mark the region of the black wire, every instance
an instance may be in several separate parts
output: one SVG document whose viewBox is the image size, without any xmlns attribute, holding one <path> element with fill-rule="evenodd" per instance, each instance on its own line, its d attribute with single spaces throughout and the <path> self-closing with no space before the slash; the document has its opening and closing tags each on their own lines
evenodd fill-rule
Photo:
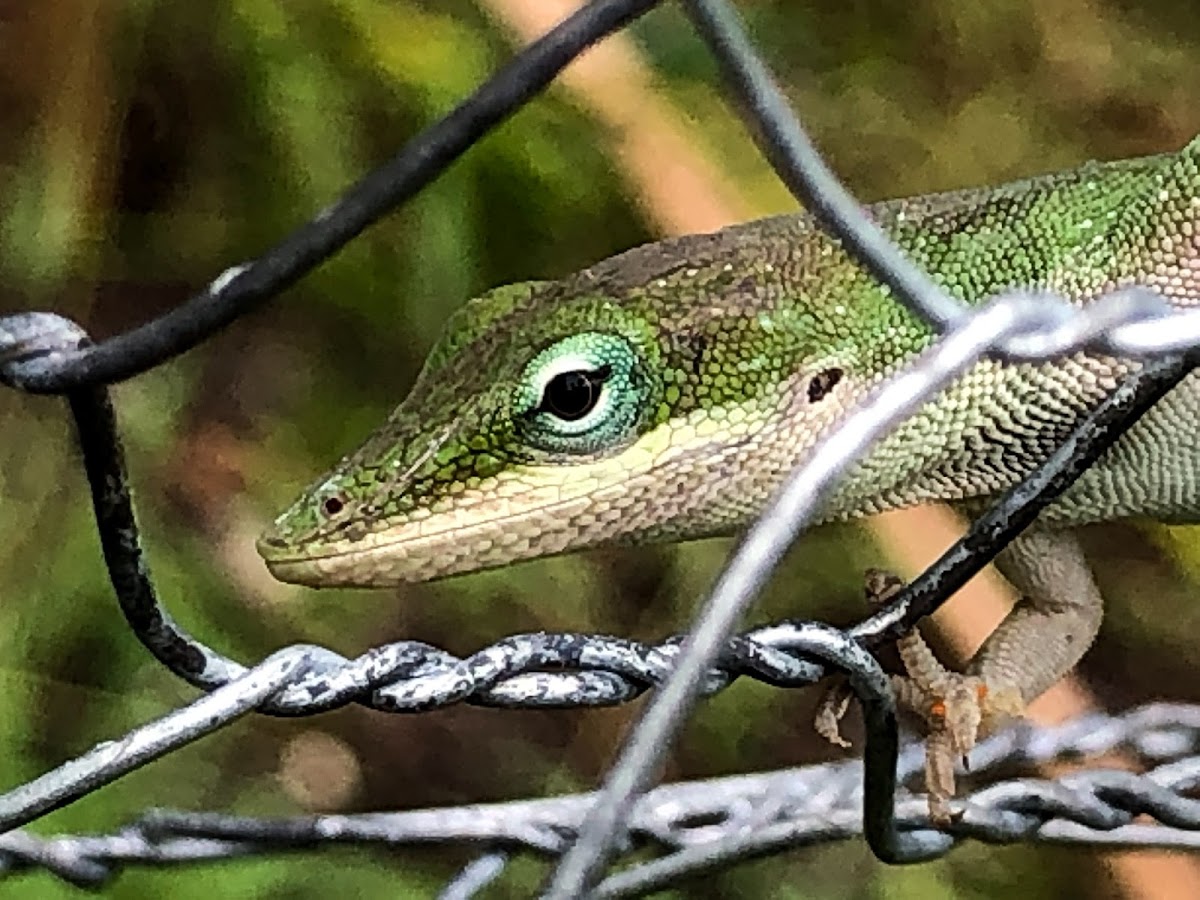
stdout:
<svg viewBox="0 0 1200 900">
<path fill-rule="evenodd" d="M 850 631 L 868 647 L 880 647 L 911 631 L 918 621 L 940 607 L 1036 519 L 1038 514 L 1060 496 L 1143 415 L 1195 368 L 1200 359 L 1196 352 L 1151 359 L 1129 377 L 1072 431 L 1070 435 L 1036 470 L 1003 495 L 972 523 L 967 533 L 899 593 L 886 607 Z"/>
<path fill-rule="evenodd" d="M 601 38 L 623 27 L 658 4 L 658 0 L 594 0 L 522 51 L 453 111 L 411 140 L 395 157 L 357 182 L 340 200 L 257 259 L 215 280 L 213 284 L 166 314 L 120 335 L 52 358 L 32 357 L 8 368 L 10 383 L 34 393 L 61 393 L 81 387 L 127 379 L 189 349 L 297 281 L 371 225 L 420 191 L 482 137 L 545 88 L 569 62 Z"/>
<path fill-rule="evenodd" d="M 844 188 L 822 158 L 754 48 L 732 7 L 723 0 L 687 0 L 685 6 L 695 27 L 721 65 L 726 78 L 750 122 L 760 148 L 786 186 L 816 219 L 843 244 L 848 252 L 860 265 L 894 293 L 895 297 L 941 331 L 963 318 L 969 310 L 939 288 L 924 271 L 907 259 L 895 243 L 864 214 L 858 201 Z"/>
<path fill-rule="evenodd" d="M 232 664 L 183 632 L 159 603 L 142 553 L 114 411 L 106 387 L 87 387 L 68 396 L 91 492 L 104 560 L 118 601 L 132 630 L 158 660 L 196 686 L 210 688 L 223 684 L 240 673 Z"/>
</svg>

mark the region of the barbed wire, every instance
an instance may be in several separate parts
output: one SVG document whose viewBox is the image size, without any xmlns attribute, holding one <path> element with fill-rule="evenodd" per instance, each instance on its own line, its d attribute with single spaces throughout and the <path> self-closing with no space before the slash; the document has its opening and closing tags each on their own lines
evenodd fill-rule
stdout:
<svg viewBox="0 0 1200 900">
<path fill-rule="evenodd" d="M 968 838 L 1001 844 L 1032 840 L 1074 845 L 1200 848 L 1200 802 L 1185 796 L 1200 780 L 1200 705 L 1155 704 L 1114 716 L 1096 714 L 1056 727 L 1021 726 L 984 740 L 974 752 L 968 792 L 954 803 L 959 814 L 950 828 L 955 843 Z M 499 875 L 516 851 L 557 857 L 570 845 L 595 794 L 576 794 L 538 799 L 388 813 L 316 815 L 266 819 L 212 813 L 156 810 L 112 834 L 40 838 L 18 831 L 0 837 L 0 873 L 12 875 L 35 867 L 82 886 L 97 886 L 131 865 L 179 865 L 338 845 L 487 847 L 440 896 L 471 898 Z M 621 855 L 640 860 L 649 846 L 658 854 L 605 879 L 593 893 L 599 897 L 638 896 L 740 859 L 850 838 L 862 834 L 862 764 L 852 761 L 663 785 L 640 796 L 629 818 L 630 843 Z M 1082 758 L 1116 753 L 1149 769 L 1143 773 L 1100 771 L 1072 773 L 1055 779 L 1012 778 L 1013 771 L 1075 763 Z M 928 808 L 921 797 L 905 788 L 898 797 L 897 817 L 904 827 L 928 827 Z M 896 762 L 900 783 L 919 784 L 923 769 L 923 750 L 911 743 Z M 1144 814 L 1159 824 L 1133 821 Z"/>
<path fill-rule="evenodd" d="M 1163 770 L 1143 776 L 1101 772 L 1053 782 L 1009 781 L 997 795 L 974 794 L 972 803 L 1001 817 L 977 832 L 968 817 L 948 832 L 933 829 L 897 787 L 899 749 L 894 704 L 886 677 L 868 650 L 910 629 L 985 564 L 1196 363 L 1200 313 L 1176 313 L 1152 291 L 1128 287 L 1079 308 L 1059 297 L 1015 291 L 968 309 L 904 259 L 826 168 L 724 0 L 692 0 L 684 5 L 738 94 L 766 154 L 786 182 L 896 298 L 943 333 L 931 348 L 828 434 L 740 543 L 687 637 L 653 645 L 593 634 L 514 635 L 463 659 L 423 643 L 404 641 L 372 649 L 352 661 L 321 646 L 287 647 L 250 669 L 183 632 L 158 599 L 140 545 L 115 416 L 104 384 L 139 373 L 189 348 L 292 283 L 374 221 L 425 185 L 492 127 L 533 96 L 584 48 L 657 4 L 646 1 L 595 0 L 520 54 L 458 108 L 349 190 L 343 198 L 259 259 L 229 269 L 190 302 L 130 332 L 94 344 L 74 322 L 46 312 L 0 318 L 0 381 L 29 392 L 66 393 L 75 420 L 107 567 L 123 613 L 138 639 L 169 669 L 209 694 L 0 797 L 0 828 L 13 829 L 253 710 L 279 715 L 309 715 L 354 702 L 390 712 L 417 712 L 459 702 L 518 707 L 593 706 L 624 702 L 660 685 L 599 793 L 590 797 L 552 852 L 560 857 L 545 896 L 628 896 L 701 869 L 795 845 L 796 823 L 772 821 L 757 831 L 733 830 L 698 856 L 669 856 L 602 881 L 606 861 L 637 821 L 651 772 L 697 699 L 746 674 L 781 687 L 809 684 L 830 668 L 847 673 L 865 711 L 865 762 L 851 766 L 856 827 L 844 833 L 826 823 L 822 835 L 864 834 L 877 856 L 904 863 L 944 854 L 963 835 L 995 840 L 1004 826 L 1017 839 L 1046 839 L 1043 817 L 1027 828 L 1034 809 L 1126 834 L 1120 811 L 1138 804 L 1177 830 L 1200 824 L 1184 792 L 1194 785 L 1197 759 L 1179 760 L 1168 788 L 1154 780 Z M 819 623 L 779 622 L 731 639 L 733 628 L 837 478 L 876 440 L 985 355 L 1028 361 L 1085 349 L 1148 360 L 1079 426 L 1056 453 L 975 523 L 968 535 L 881 612 L 845 632 Z M 108 872 L 120 853 L 139 860 L 138 835 L 123 831 L 121 848 L 71 856 L 66 845 L 11 833 L 10 868 L 40 864 L 81 883 Z M 447 888 L 450 896 L 469 896 L 503 868 L 505 852 L 488 851 Z M 147 844 L 142 850 L 179 862 L 226 850 L 210 832 L 188 844 Z M 236 853 L 256 852 L 257 843 L 238 840 Z M 503 844 L 550 852 L 516 840 Z"/>
</svg>

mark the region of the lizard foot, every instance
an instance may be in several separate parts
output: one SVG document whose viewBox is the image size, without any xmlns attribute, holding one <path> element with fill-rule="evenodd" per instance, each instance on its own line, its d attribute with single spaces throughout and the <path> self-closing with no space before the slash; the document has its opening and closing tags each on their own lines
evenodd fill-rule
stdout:
<svg viewBox="0 0 1200 900">
<path fill-rule="evenodd" d="M 892 675 L 892 685 L 900 706 L 917 714 L 926 729 L 925 777 L 930 816 L 935 824 L 945 825 L 954 819 L 949 804 L 955 793 L 955 763 L 959 760 L 968 768 L 968 754 L 978 740 L 1009 720 L 1022 714 L 1025 707 L 1019 689 L 1014 685 L 992 683 L 981 677 L 951 671 L 939 662 L 918 631 L 914 630 L 897 640 L 897 647 L 906 675 Z M 832 682 L 820 700 L 814 725 L 819 734 L 838 746 L 850 746 L 840 735 L 839 723 L 847 708 L 852 695 L 844 679 Z M 885 605 L 903 586 L 901 579 L 890 573 L 872 569 L 866 573 L 866 596 L 873 606 Z"/>
</svg>

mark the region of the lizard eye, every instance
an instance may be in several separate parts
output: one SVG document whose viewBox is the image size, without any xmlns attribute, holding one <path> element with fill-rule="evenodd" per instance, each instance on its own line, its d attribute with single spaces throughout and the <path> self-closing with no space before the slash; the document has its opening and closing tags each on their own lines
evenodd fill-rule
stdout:
<svg viewBox="0 0 1200 900">
<path fill-rule="evenodd" d="M 557 374 L 546 385 L 539 410 L 547 412 L 567 422 L 572 422 L 583 418 L 594 409 L 601 400 L 604 390 L 604 383 L 611 375 L 611 366 L 602 366 L 594 371 L 574 370 Z"/>
<path fill-rule="evenodd" d="M 515 404 L 516 420 L 523 439 L 530 445 L 543 450 L 580 454 L 602 451 L 626 443 L 647 404 L 647 387 L 637 352 L 625 338 L 610 334 L 585 332 L 564 339 L 539 352 L 526 367 L 519 386 Z"/>
</svg>

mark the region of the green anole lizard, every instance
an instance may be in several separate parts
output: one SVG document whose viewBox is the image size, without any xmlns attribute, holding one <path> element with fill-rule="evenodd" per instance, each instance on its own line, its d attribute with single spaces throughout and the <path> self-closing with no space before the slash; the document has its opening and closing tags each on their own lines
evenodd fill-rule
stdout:
<svg viewBox="0 0 1200 900">
<path fill-rule="evenodd" d="M 315 586 L 382 586 L 434 578 L 605 544 L 682 540 L 735 531 L 752 519 L 821 433 L 935 339 L 932 330 L 895 301 L 807 216 L 800 213 L 638 247 L 562 280 L 504 286 L 473 300 L 452 317 L 408 397 L 381 428 L 281 514 L 258 545 L 272 573 L 282 580 Z M 948 292 L 971 304 L 1009 288 L 1047 289 L 1081 304 L 1123 285 L 1156 289 L 1177 308 L 1200 301 L 1200 139 L 1176 153 L 1101 164 L 997 187 L 886 202 L 868 209 L 885 231 Z M 1193 374 L 1156 406 L 996 561 L 1023 598 L 971 661 L 967 676 L 975 706 L 998 697 L 1004 710 L 1021 708 L 1074 666 L 1098 632 L 1103 602 L 1071 529 L 1087 523 L 1138 516 L 1167 521 L 1200 521 L 1200 383 Z M 956 503 L 969 512 L 1026 476 L 1137 363 L 1077 353 L 1041 365 L 983 361 L 884 440 L 850 472 L 825 506 L 825 522 L 933 501 Z"/>
</svg>

